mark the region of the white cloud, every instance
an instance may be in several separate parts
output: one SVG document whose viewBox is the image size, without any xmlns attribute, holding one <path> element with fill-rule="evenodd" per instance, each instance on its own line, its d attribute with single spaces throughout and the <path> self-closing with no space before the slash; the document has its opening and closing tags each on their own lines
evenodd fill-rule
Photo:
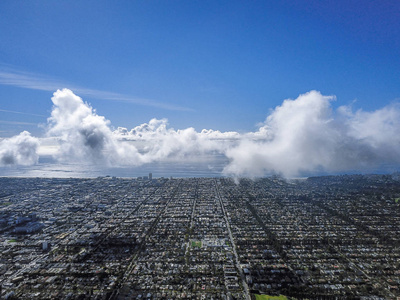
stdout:
<svg viewBox="0 0 400 300">
<path fill-rule="evenodd" d="M 261 176 L 266 173 L 276 172 L 286 175 L 293 175 L 302 170 L 313 170 L 330 165 L 333 158 L 334 147 L 339 134 L 332 125 L 331 107 L 330 102 L 335 98 L 323 96 L 317 92 L 313 91 L 300 96 L 295 100 L 285 100 L 282 105 L 277 107 L 267 118 L 264 124 L 257 132 L 248 134 L 237 147 L 230 149 L 226 153 L 231 162 L 223 171 L 237 175 Z M 250 139 L 258 136 L 259 140 Z"/>
<path fill-rule="evenodd" d="M 180 130 L 175 130 L 172 128 L 168 128 L 168 121 L 165 119 L 152 119 L 149 123 L 145 123 L 135 127 L 129 131 L 128 129 L 119 127 L 114 133 L 118 138 L 142 143 L 141 151 L 143 160 L 147 162 L 169 159 L 183 159 L 196 161 L 202 155 L 215 152 L 222 153 L 232 145 L 235 140 L 240 138 L 240 134 L 235 132 L 227 132 L 223 133 L 219 131 L 209 130 L 204 129 L 200 132 L 196 132 L 194 128 L 188 128 Z"/>
<path fill-rule="evenodd" d="M 141 124 L 130 130 L 120 127 L 112 133 L 110 126 L 110 122 L 102 116 L 97 115 L 94 109 L 68 89 L 63 89 L 54 93 L 52 100 L 54 105 L 48 122 L 47 137 L 58 137 L 59 148 L 55 158 L 61 161 L 88 162 L 113 166 L 124 165 L 137 165 L 155 161 L 172 160 L 179 160 L 196 161 L 203 154 L 216 151 L 222 152 L 227 148 L 233 135 L 238 139 L 238 134 L 230 132 L 226 133 L 210 130 L 204 130 L 199 133 L 192 128 L 177 130 L 168 127 L 167 119 L 153 119 L 148 123 Z M 48 145 L 40 149 L 44 153 L 54 153 L 55 147 Z"/>
<path fill-rule="evenodd" d="M 0 109 L 0 112 L 8 113 L 17 114 L 27 115 L 34 116 L 43 117 L 47 117 L 44 115 L 36 114 L 23 112 L 8 110 Z"/>
<path fill-rule="evenodd" d="M 317 172 L 343 172 L 356 170 L 367 171 L 381 166 L 386 163 L 395 164 L 400 164 L 400 139 L 397 134 L 400 130 L 400 109 L 399 105 L 388 106 L 374 112 L 368 112 L 358 111 L 354 114 L 349 107 L 341 107 L 336 114 L 332 111 L 331 102 L 335 98 L 322 95 L 318 92 L 312 91 L 302 95 L 294 100 L 285 100 L 282 105 L 275 108 L 257 132 L 248 134 L 243 138 L 238 146 L 228 149 L 226 154 L 230 161 L 223 171 L 227 174 L 245 176 L 261 176 L 269 173 L 279 173 L 285 176 L 295 176 L 303 173 L 310 174 Z M 265 140 L 255 140 L 248 137 L 264 136 Z"/>
<path fill-rule="evenodd" d="M 130 129 L 120 127 L 112 132 L 109 121 L 105 117 L 97 115 L 96 111 L 70 90 L 64 89 L 55 91 L 52 101 L 54 105 L 48 123 L 47 134 L 38 150 L 38 141 L 26 132 L 10 139 L 1 140 L 0 149 L 2 164 L 25 164 L 36 163 L 38 154 L 45 155 L 52 155 L 60 161 L 97 164 L 111 166 L 134 166 L 152 162 L 169 161 L 196 163 L 211 155 L 221 155 L 228 158 L 229 162 L 224 169 L 224 174 L 238 176 L 261 176 L 277 173 L 287 176 L 308 175 L 322 172 L 331 173 L 354 171 L 365 172 L 400 165 L 400 104 L 393 104 L 372 112 L 359 110 L 354 113 L 350 107 L 344 106 L 335 111 L 332 107 L 333 96 L 324 96 L 315 90 L 302 95 L 294 100 L 287 99 L 279 106 L 274 109 L 256 131 L 242 134 L 235 132 L 221 132 L 217 130 L 207 129 L 197 132 L 194 128 L 178 129 L 170 128 L 167 119 L 154 119 Z"/>
<path fill-rule="evenodd" d="M 99 99 L 133 103 L 139 105 L 154 107 L 167 110 L 186 111 L 192 111 L 192 108 L 184 107 L 167 103 L 143 98 L 134 97 L 117 93 L 93 89 L 84 88 L 45 76 L 38 74 L 16 70 L 10 67 L 6 68 L 0 66 L 0 84 L 13 86 L 28 89 L 47 91 L 53 91 L 66 86 L 78 93 L 82 95 L 93 97 Z"/>
<path fill-rule="evenodd" d="M 23 131 L 18 135 L 13 137 L 0 140 L 0 166 L 21 165 L 30 165 L 34 164 L 38 162 L 38 156 L 37 151 L 39 144 L 39 140 L 36 138 L 31 136 L 29 132 Z"/>
<path fill-rule="evenodd" d="M 52 101 L 54 105 L 51 116 L 48 120 L 49 126 L 46 134 L 51 137 L 58 137 L 61 142 L 57 158 L 62 161 L 93 162 L 91 163 L 114 165 L 125 164 L 136 165 L 140 163 L 140 158 L 136 148 L 126 143 L 122 143 L 117 140 L 113 134 L 109 126 L 110 122 L 102 116 L 97 115 L 93 109 L 79 97 L 74 94 L 71 90 L 65 89 L 55 91 Z"/>
<path fill-rule="evenodd" d="M 339 110 L 348 118 L 349 136 L 362 140 L 367 141 L 372 147 L 377 148 L 384 146 L 389 146 L 389 144 L 395 145 L 399 145 L 400 139 L 399 131 L 400 125 L 400 104 L 393 104 L 372 112 L 366 112 L 362 110 L 358 110 L 354 114 L 349 108 L 343 107 Z"/>
</svg>

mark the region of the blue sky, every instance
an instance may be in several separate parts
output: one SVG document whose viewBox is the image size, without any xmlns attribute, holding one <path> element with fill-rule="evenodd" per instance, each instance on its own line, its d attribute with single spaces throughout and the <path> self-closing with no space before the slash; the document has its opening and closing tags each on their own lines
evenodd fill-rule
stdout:
<svg viewBox="0 0 400 300">
<path fill-rule="evenodd" d="M 51 96 L 57 88 L 68 87 L 97 109 L 97 113 L 109 119 L 112 125 L 132 128 L 153 118 L 168 118 L 170 126 L 177 129 L 190 127 L 243 132 L 254 130 L 257 123 L 263 122 L 270 111 L 284 100 L 312 90 L 318 90 L 324 95 L 337 95 L 337 100 L 332 104 L 334 108 L 353 103 L 354 108 L 370 111 L 397 101 L 400 95 L 400 2 L 396 1 L 115 1 L 5 1 L 0 1 L 0 137 L 10 137 L 26 129 L 38 137 L 44 132 L 37 124 L 45 124 L 52 108 Z M 19 80 L 9 80 L 17 74 Z"/>
</svg>

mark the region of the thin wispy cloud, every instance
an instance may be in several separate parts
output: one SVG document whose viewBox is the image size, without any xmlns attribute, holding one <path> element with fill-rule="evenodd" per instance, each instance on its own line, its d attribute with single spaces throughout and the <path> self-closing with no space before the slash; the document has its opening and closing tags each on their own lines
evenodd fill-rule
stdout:
<svg viewBox="0 0 400 300">
<path fill-rule="evenodd" d="M 127 95 L 94 89 L 84 88 L 65 82 L 59 81 L 44 75 L 24 71 L 16 70 L 12 68 L 4 68 L 0 70 L 0 84 L 5 85 L 13 86 L 21 88 L 53 92 L 58 89 L 69 88 L 82 95 L 93 97 L 98 99 L 116 101 L 125 102 L 144 106 L 148 106 L 167 110 L 180 111 L 194 111 L 190 108 L 143 98 L 132 97 Z"/>
<path fill-rule="evenodd" d="M 22 88 L 37 90 L 48 91 L 53 91 L 60 87 L 61 83 L 59 83 L 49 78 L 46 78 L 41 75 L 20 71 L 11 70 L 0 70 L 0 84 L 14 86 Z"/>
<path fill-rule="evenodd" d="M 15 121 L 8 121 L 0 120 L 0 124 L 18 125 L 23 125 L 38 126 L 38 123 L 25 122 Z"/>
<path fill-rule="evenodd" d="M 0 112 L 2 112 L 16 114 L 28 115 L 33 116 L 43 117 L 47 117 L 47 116 L 39 114 L 36 114 L 23 112 L 8 110 L 0 109 Z"/>
</svg>

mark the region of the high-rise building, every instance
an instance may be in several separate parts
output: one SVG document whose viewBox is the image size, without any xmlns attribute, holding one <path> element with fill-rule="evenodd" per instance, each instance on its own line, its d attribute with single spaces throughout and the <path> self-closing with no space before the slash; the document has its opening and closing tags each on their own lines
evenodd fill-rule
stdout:
<svg viewBox="0 0 400 300">
<path fill-rule="evenodd" d="M 149 179 L 151 182 L 152 178 L 152 173 L 149 173 Z"/>
<path fill-rule="evenodd" d="M 49 246 L 49 243 L 47 241 L 43 241 L 45 242 L 42 242 L 42 250 L 48 250 Z"/>
</svg>

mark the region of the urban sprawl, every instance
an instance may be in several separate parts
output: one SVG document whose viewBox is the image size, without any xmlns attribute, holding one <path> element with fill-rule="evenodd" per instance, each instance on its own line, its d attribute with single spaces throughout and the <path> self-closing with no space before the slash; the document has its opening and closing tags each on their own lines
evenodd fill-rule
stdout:
<svg viewBox="0 0 400 300">
<path fill-rule="evenodd" d="M 395 299 L 400 297 L 400 178 L 399 174 L 385 175 L 355 175 L 329 176 L 292 180 L 273 177 L 259 179 L 205 178 L 154 178 L 150 175 L 135 179 L 107 177 L 89 179 L 25 178 L 0 178 L 0 299 L 347 299 Z"/>
</svg>

